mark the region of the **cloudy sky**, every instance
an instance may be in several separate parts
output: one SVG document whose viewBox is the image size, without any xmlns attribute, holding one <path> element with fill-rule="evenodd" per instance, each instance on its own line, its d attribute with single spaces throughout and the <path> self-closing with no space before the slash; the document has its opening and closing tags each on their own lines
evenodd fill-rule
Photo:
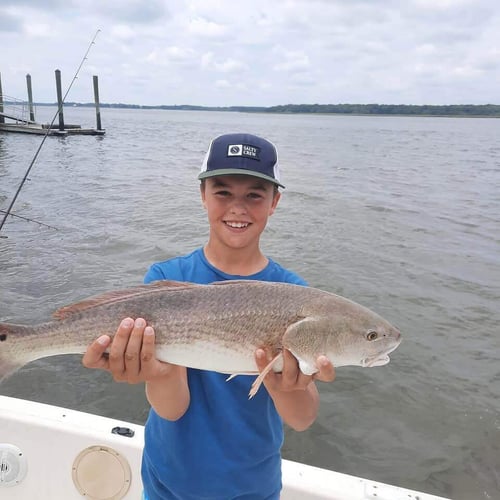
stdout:
<svg viewBox="0 0 500 500">
<path fill-rule="evenodd" d="M 247 105 L 267 106 L 290 103 L 500 104 L 500 2 L 496 0 L 43 0 L 0 0 L 0 71 L 4 95 L 26 99 L 26 74 L 31 73 L 34 101 L 55 102 L 54 69 L 61 69 L 65 92 L 96 32 L 100 31 L 68 96 L 67 101 L 89 102 L 93 100 L 92 75 L 98 75 L 101 102 L 144 104 Z"/>
</svg>

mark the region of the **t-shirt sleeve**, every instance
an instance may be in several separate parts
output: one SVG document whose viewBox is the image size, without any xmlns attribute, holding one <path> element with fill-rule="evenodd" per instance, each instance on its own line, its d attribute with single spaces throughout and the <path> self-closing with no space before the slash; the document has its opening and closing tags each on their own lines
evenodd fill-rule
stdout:
<svg viewBox="0 0 500 500">
<path fill-rule="evenodd" d="M 146 274 L 144 278 L 144 283 L 146 284 L 150 283 L 154 281 L 163 280 L 167 278 L 164 275 L 160 266 L 156 264 L 152 264 L 154 265 L 151 265 Z"/>
<path fill-rule="evenodd" d="M 294 272 L 290 271 L 286 269 L 283 269 L 284 273 L 284 276 L 283 281 L 293 284 L 305 286 L 308 286 L 308 283 L 300 276 Z"/>
<path fill-rule="evenodd" d="M 169 260 L 152 264 L 144 277 L 144 283 L 147 284 L 154 281 L 163 280 L 186 281 L 185 275 L 181 259 L 175 258 Z"/>
<path fill-rule="evenodd" d="M 276 264 L 276 277 L 275 281 L 279 281 L 297 285 L 308 286 L 308 283 L 300 276 L 294 272 L 280 266 Z"/>
</svg>

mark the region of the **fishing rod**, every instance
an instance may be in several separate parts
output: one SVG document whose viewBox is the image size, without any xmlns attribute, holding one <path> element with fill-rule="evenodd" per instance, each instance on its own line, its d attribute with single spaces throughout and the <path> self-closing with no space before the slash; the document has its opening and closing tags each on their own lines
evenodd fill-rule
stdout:
<svg viewBox="0 0 500 500">
<path fill-rule="evenodd" d="M 56 112 L 53 117 L 41 142 L 35 153 L 31 162 L 15 194 L 9 206 L 6 211 L 2 211 L 4 215 L 3 219 L 0 223 L 0 231 L 1 231 L 9 215 L 11 215 L 11 211 L 15 203 L 20 192 L 24 185 L 45 141 L 49 134 L 57 116 L 60 113 L 67 96 L 76 80 L 81 69 L 92 47 L 95 43 L 95 41 L 101 29 L 98 29 L 88 47 L 86 52 L 81 61 L 69 86 L 60 103 Z"/>
<path fill-rule="evenodd" d="M 33 222 L 40 225 L 51 229 L 57 230 L 59 229 L 55 227 L 39 221 L 37 220 L 18 215 L 12 212 L 8 213 L 4 210 L 0 210 L 0 213 L 7 214 L 7 215 L 12 217 L 17 218 L 24 220 L 28 222 Z"/>
</svg>

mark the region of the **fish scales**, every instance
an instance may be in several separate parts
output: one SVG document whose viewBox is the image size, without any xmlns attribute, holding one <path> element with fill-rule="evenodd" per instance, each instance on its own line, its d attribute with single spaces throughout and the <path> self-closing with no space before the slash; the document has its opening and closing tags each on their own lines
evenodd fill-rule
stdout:
<svg viewBox="0 0 500 500">
<path fill-rule="evenodd" d="M 158 359 L 194 368 L 207 369 L 230 374 L 258 374 L 253 352 L 260 347 L 269 347 L 278 354 L 283 348 L 289 349 L 299 362 L 299 366 L 304 373 L 314 373 L 317 369 L 314 363 L 319 355 L 326 355 L 335 366 L 351 365 L 376 366 L 389 362 L 388 354 L 400 344 L 400 333 L 396 328 L 372 311 L 343 297 L 314 288 L 282 283 L 241 280 L 203 285 L 166 281 L 106 293 L 62 308 L 54 313 L 55 320 L 33 326 L 0 324 L 0 378 L 5 377 L 29 361 L 56 354 L 83 353 L 95 338 L 103 334 L 112 335 L 120 321 L 126 317 L 143 317 L 156 331 L 156 354 Z M 272 369 L 280 371 L 279 359 Z"/>
</svg>

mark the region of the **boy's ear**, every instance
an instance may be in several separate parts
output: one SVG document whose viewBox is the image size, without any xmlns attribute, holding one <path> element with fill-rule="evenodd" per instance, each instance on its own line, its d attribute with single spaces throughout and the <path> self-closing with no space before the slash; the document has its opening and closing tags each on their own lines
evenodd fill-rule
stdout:
<svg viewBox="0 0 500 500">
<path fill-rule="evenodd" d="M 281 193 L 278 191 L 277 190 L 274 194 L 272 203 L 269 215 L 272 215 L 274 212 L 276 208 L 281 197 Z"/>
<path fill-rule="evenodd" d="M 200 193 L 203 207 L 206 209 L 205 192 L 205 182 L 201 182 L 200 185 Z"/>
</svg>

